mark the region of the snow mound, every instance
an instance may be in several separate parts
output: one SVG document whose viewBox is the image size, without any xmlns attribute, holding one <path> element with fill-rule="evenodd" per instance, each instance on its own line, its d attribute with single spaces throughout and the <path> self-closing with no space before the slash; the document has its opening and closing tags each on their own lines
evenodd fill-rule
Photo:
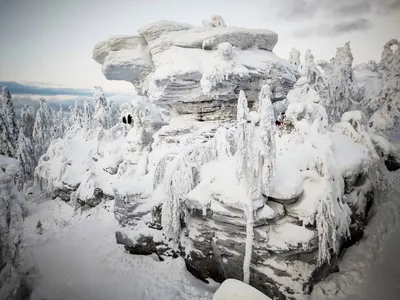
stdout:
<svg viewBox="0 0 400 300">
<path fill-rule="evenodd" d="M 214 295 L 213 300 L 242 300 L 246 299 L 257 300 L 272 300 L 268 297 L 249 285 L 235 279 L 226 279 L 221 285 Z"/>
</svg>

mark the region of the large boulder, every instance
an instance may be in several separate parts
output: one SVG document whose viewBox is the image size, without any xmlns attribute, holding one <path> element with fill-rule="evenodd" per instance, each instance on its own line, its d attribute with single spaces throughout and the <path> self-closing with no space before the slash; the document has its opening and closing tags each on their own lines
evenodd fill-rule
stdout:
<svg viewBox="0 0 400 300">
<path fill-rule="evenodd" d="M 291 64 L 275 55 L 272 51 L 278 39 L 277 33 L 264 29 L 249 29 L 225 25 L 221 17 L 215 17 L 213 23 L 206 23 L 200 27 L 169 21 L 162 21 L 146 25 L 139 30 L 140 36 L 114 38 L 96 45 L 93 51 L 93 58 L 103 66 L 102 71 L 108 79 L 129 81 L 137 87 L 139 92 L 147 97 L 151 101 L 179 114 L 194 114 L 198 120 L 226 119 L 235 115 L 239 90 L 247 90 L 249 103 L 256 103 L 260 87 L 267 82 L 273 87 L 273 101 L 283 100 L 296 81 L 297 71 Z"/>
</svg>

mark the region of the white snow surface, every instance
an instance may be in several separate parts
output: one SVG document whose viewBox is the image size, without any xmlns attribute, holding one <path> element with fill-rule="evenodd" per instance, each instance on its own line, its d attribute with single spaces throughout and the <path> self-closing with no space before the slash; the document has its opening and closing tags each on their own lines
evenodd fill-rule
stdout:
<svg viewBox="0 0 400 300">
<path fill-rule="evenodd" d="M 62 300 L 80 299 L 84 300 L 135 299 L 151 300 L 160 299 L 194 299 L 209 300 L 218 286 L 216 283 L 206 284 L 198 280 L 187 272 L 183 259 L 171 259 L 167 258 L 162 262 L 153 256 L 134 256 L 124 251 L 122 246 L 115 243 L 115 231 L 121 229 L 113 215 L 113 201 L 84 212 L 74 212 L 73 207 L 58 199 L 30 204 L 31 215 L 26 219 L 23 238 L 24 250 L 24 266 L 29 273 L 34 290 L 31 299 Z M 39 219 L 42 223 L 43 231 L 42 235 L 37 234 L 36 227 Z"/>
<path fill-rule="evenodd" d="M 367 169 L 372 162 L 370 158 L 368 153 L 368 149 L 364 146 L 360 144 L 354 142 L 351 138 L 335 132 L 331 132 L 330 136 L 333 142 L 334 153 L 336 161 L 343 177 L 347 177 L 348 176 L 355 173 L 362 173 L 362 171 L 367 171 Z"/>
<path fill-rule="evenodd" d="M 257 290 L 251 286 L 235 279 L 226 279 L 221 285 L 214 295 L 213 300 L 246 300 L 244 299 L 253 300 L 271 300 L 271 299 Z"/>
<path fill-rule="evenodd" d="M 11 165 L 16 167 L 18 165 L 18 161 L 15 159 L 7 156 L 1 155 L 0 156 L 0 168 L 5 170 L 7 167 Z"/>
</svg>

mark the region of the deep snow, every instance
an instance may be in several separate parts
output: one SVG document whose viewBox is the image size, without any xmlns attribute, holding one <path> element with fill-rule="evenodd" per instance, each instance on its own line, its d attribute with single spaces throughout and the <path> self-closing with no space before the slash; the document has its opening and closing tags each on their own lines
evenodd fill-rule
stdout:
<svg viewBox="0 0 400 300">
<path fill-rule="evenodd" d="M 124 251 L 123 247 L 115 242 L 115 231 L 120 228 L 113 215 L 112 201 L 87 211 L 76 211 L 64 201 L 44 199 L 40 203 L 30 200 L 29 204 L 30 214 L 25 220 L 24 237 L 24 264 L 32 279 L 31 283 L 34 288 L 31 300 L 109 299 L 211 299 L 219 284 L 213 283 L 207 285 L 193 277 L 186 270 L 182 259 L 170 259 L 160 262 L 156 256 L 134 256 Z M 315 289 L 313 296 L 317 299 L 328 299 L 327 295 L 319 296 L 317 292 L 320 287 L 333 299 L 360 300 L 380 299 L 395 300 L 400 293 L 400 269 L 397 263 L 398 248 L 400 244 L 400 228 L 399 224 L 400 206 L 400 171 L 389 174 L 393 187 L 398 187 L 377 206 L 372 209 L 370 221 L 365 232 L 365 237 L 357 244 L 347 250 L 339 266 L 341 271 L 332 275 Z M 43 234 L 39 235 L 36 228 L 39 219 L 42 223 Z"/>
<path fill-rule="evenodd" d="M 119 229 L 119 225 L 112 215 L 113 202 L 82 212 L 74 212 L 73 208 L 63 201 L 45 199 L 40 203 L 30 202 L 29 207 L 31 214 L 25 219 L 24 238 L 24 264 L 31 277 L 31 283 L 34 288 L 31 300 L 60 300 L 145 299 L 177 299 L 212 299 L 213 294 L 219 285 L 211 281 L 208 285 L 198 280 L 186 271 L 183 259 L 167 259 L 162 262 L 153 256 L 135 256 L 124 251 L 123 247 L 115 242 L 115 231 Z M 313 293 L 314 299 L 370 300 L 374 299 L 397 300 L 400 293 L 400 268 L 398 262 L 398 248 L 400 244 L 400 228 L 399 224 L 400 206 L 400 191 L 398 187 L 388 198 L 382 199 L 382 203 L 373 209 L 370 221 L 366 229 L 364 238 L 357 244 L 347 250 L 340 264 L 340 272 L 333 274 L 320 285 L 316 286 L 315 293 L 321 286 L 330 297 Z M 399 186 L 400 172 L 390 174 L 393 186 Z M 39 236 L 36 226 L 40 218 L 44 233 Z"/>
<path fill-rule="evenodd" d="M 148 299 L 172 299 L 176 300 L 193 299 L 210 300 L 218 285 L 217 283 L 206 284 L 198 280 L 186 271 L 183 259 L 166 259 L 161 262 L 157 257 L 149 256 L 134 256 L 124 251 L 123 246 L 115 244 L 115 231 L 119 229 L 119 225 L 114 218 L 112 210 L 112 202 L 81 213 L 76 211 L 66 203 L 60 200 L 47 200 L 39 204 L 30 203 L 31 215 L 25 220 L 24 239 L 24 264 L 31 277 L 31 283 L 34 289 L 31 299 L 36 300 L 42 299 L 51 300 L 73 300 Z M 42 224 L 43 234 L 39 235 L 36 228 L 39 218 Z"/>
</svg>

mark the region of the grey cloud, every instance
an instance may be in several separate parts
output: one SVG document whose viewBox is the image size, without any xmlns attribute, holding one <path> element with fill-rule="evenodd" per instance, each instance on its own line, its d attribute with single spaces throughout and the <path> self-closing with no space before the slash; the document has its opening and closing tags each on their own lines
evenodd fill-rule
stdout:
<svg viewBox="0 0 400 300">
<path fill-rule="evenodd" d="M 277 7 L 279 16 L 280 16 L 288 20 L 301 20 L 313 17 L 318 9 L 319 5 L 314 5 L 313 1 L 297 0 L 285 0 L 281 1 L 275 1 Z"/>
<path fill-rule="evenodd" d="M 372 22 L 367 19 L 363 18 L 362 18 L 351 21 L 343 22 L 335 24 L 331 29 L 330 31 L 331 35 L 339 35 L 345 33 L 359 31 L 365 31 L 372 28 L 373 26 Z"/>
<path fill-rule="evenodd" d="M 378 12 L 385 13 L 389 13 L 396 10 L 400 10 L 400 0 L 386 0 L 388 1 L 383 1 L 383 5 L 380 7 L 378 7 Z"/>
<path fill-rule="evenodd" d="M 370 13 L 374 14 L 391 13 L 397 10 L 400 10 L 400 0 L 283 0 L 279 1 L 269 2 L 270 7 L 274 9 L 279 17 L 283 18 L 289 21 L 296 21 L 313 19 L 317 15 L 325 16 L 346 17 L 352 16 L 359 17 Z"/>
<path fill-rule="evenodd" d="M 342 16 L 360 15 L 365 14 L 370 12 L 372 7 L 371 3 L 368 1 L 363 0 L 359 1 L 354 1 L 351 3 L 341 3 L 341 1 L 335 2 L 340 4 L 333 8 L 332 13 L 333 15 Z"/>
<path fill-rule="evenodd" d="M 322 24 L 316 27 L 308 28 L 303 28 L 298 30 L 292 34 L 294 37 L 301 38 L 313 36 L 326 37 L 333 37 L 352 32 L 363 31 L 369 30 L 373 27 L 373 23 L 370 20 L 363 18 L 353 20 L 349 21 L 344 21 L 337 23 L 333 25 L 329 24 Z"/>
<path fill-rule="evenodd" d="M 316 13 L 320 7 L 320 2 L 313 0 L 283 0 L 279 1 L 272 1 L 271 5 L 277 12 L 278 16 L 290 21 L 294 21 L 305 20 L 311 18 L 313 18 Z"/>
</svg>

